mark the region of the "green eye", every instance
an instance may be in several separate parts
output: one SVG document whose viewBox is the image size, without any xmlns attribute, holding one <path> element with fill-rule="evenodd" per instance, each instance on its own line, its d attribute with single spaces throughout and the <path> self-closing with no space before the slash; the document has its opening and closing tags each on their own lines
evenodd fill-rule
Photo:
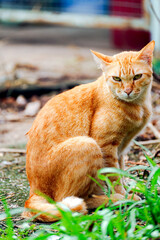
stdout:
<svg viewBox="0 0 160 240">
<path fill-rule="evenodd" d="M 133 80 L 137 80 L 141 78 L 142 76 L 142 74 L 138 74 L 134 76 Z"/>
<path fill-rule="evenodd" d="M 120 82 L 121 80 L 121 78 L 119 77 L 114 76 L 112 77 L 114 81 Z"/>
</svg>

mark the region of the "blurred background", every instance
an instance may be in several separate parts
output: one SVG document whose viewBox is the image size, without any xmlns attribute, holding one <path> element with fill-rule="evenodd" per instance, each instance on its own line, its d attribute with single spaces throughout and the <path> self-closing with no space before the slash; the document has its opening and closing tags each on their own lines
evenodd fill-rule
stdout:
<svg viewBox="0 0 160 240">
<path fill-rule="evenodd" d="M 54 0 L 0 0 L 0 146 L 24 147 L 27 141 L 25 134 L 29 129 L 37 113 L 40 109 L 52 96 L 82 83 L 86 83 L 95 80 L 102 72 L 97 69 L 90 53 L 90 48 L 108 55 L 112 55 L 123 50 L 139 50 L 151 40 L 155 39 L 156 43 L 154 63 L 153 101 L 156 111 L 160 111 L 158 103 L 160 88 L 159 82 L 160 76 L 160 19 L 159 15 L 160 9 L 160 0 Z M 159 132 L 160 128 L 158 121 L 159 115 L 155 115 L 154 122 Z M 148 133 L 145 138 L 155 138 Z"/>
</svg>

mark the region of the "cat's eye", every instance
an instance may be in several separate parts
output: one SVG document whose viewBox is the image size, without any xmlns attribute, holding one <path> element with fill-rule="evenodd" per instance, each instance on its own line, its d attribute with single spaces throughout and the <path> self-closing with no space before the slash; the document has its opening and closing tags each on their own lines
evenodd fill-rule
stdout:
<svg viewBox="0 0 160 240">
<path fill-rule="evenodd" d="M 137 80 L 141 78 L 142 76 L 142 74 L 138 74 L 134 76 L 133 80 Z"/>
<path fill-rule="evenodd" d="M 114 76 L 112 77 L 114 81 L 120 82 L 121 80 L 121 78 L 119 77 Z"/>
</svg>

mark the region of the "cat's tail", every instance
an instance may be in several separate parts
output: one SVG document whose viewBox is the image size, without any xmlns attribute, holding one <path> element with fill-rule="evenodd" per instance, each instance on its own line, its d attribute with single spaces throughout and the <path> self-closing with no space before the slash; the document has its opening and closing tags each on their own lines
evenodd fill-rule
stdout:
<svg viewBox="0 0 160 240">
<path fill-rule="evenodd" d="M 59 220 L 61 217 L 61 212 L 57 209 L 62 209 L 62 211 L 65 207 L 65 206 L 69 208 L 72 212 L 73 211 L 79 212 L 85 214 L 87 213 L 87 208 L 85 203 L 83 199 L 76 197 L 72 196 L 64 198 L 61 202 L 57 202 L 55 206 L 54 204 L 48 202 L 46 199 L 38 195 L 34 194 L 25 202 L 25 205 L 26 211 L 23 212 L 22 217 L 27 218 L 36 217 L 33 219 L 38 220 L 44 222 L 53 222 Z M 56 206 L 57 204 L 57 208 Z"/>
</svg>

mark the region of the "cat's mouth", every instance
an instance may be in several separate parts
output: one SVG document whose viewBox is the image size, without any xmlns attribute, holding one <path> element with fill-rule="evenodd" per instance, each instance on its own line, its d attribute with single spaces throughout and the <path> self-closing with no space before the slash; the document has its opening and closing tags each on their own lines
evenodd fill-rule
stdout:
<svg viewBox="0 0 160 240">
<path fill-rule="evenodd" d="M 131 102 L 135 100 L 139 97 L 140 94 L 135 94 L 133 93 L 129 94 L 129 95 L 124 92 L 125 93 L 119 94 L 117 94 L 117 95 L 119 99 L 127 102 Z"/>
</svg>

